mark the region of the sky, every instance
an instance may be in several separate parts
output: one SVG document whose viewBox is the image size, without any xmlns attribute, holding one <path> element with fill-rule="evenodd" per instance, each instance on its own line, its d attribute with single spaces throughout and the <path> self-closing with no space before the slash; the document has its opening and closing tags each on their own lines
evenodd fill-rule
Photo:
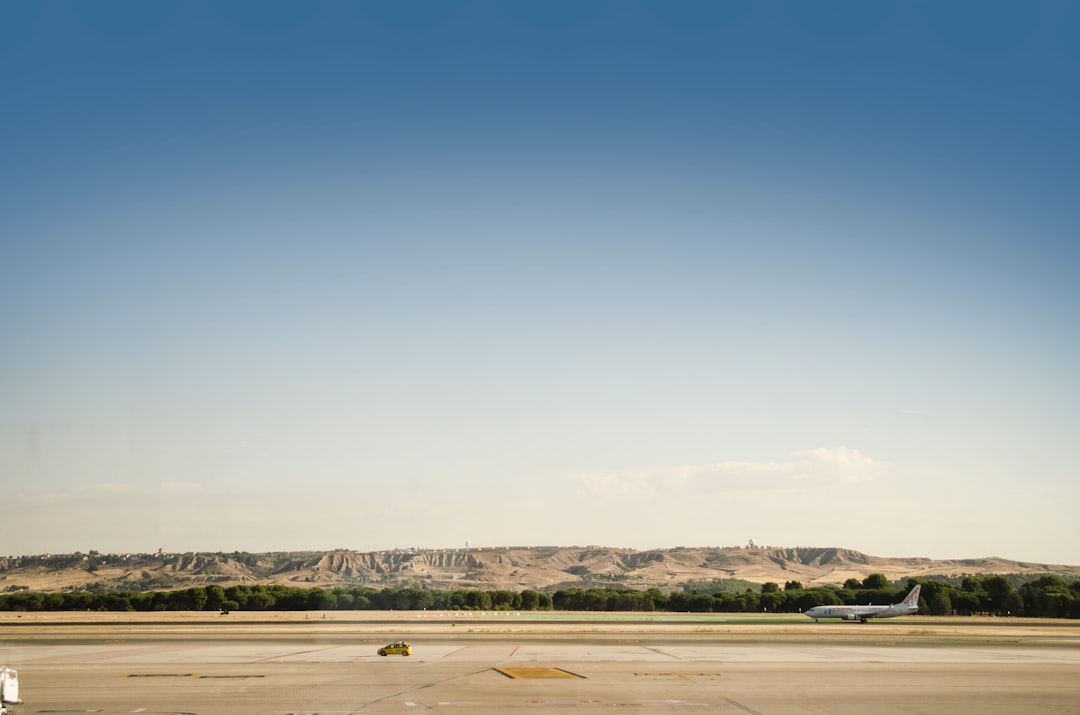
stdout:
<svg viewBox="0 0 1080 715">
<path fill-rule="evenodd" d="M 643 549 L 689 546 L 838 546 L 881 556 L 999 558 L 1080 565 L 1080 200 L 1080 4 L 1073 2 L 381 2 L 12 2 L 0 3 L 0 553 L 243 551 L 599 545 Z"/>
</svg>

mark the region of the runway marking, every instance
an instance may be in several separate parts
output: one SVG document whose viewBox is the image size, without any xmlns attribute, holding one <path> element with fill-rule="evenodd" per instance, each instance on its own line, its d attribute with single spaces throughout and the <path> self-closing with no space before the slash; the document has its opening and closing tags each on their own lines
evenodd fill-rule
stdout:
<svg viewBox="0 0 1080 715">
<path fill-rule="evenodd" d="M 445 655 L 444 658 L 460 658 L 507 659 L 513 656 L 519 646 L 480 645 L 468 645 L 460 648 Z"/>
<path fill-rule="evenodd" d="M 545 667 L 525 667 L 507 668 L 502 667 L 493 669 L 511 679 L 584 679 L 584 676 L 559 668 Z"/>
<path fill-rule="evenodd" d="M 196 677 L 198 674 L 190 673 L 133 673 L 135 674 L 130 674 L 126 677 L 133 678 L 150 678 L 163 677 L 161 678 L 170 677 Z"/>
<path fill-rule="evenodd" d="M 730 698 L 723 698 L 723 700 L 729 704 L 752 715 L 763 715 L 762 713 L 749 707 L 742 704 Z"/>
<path fill-rule="evenodd" d="M 239 675 L 200 675 L 197 673 L 129 673 L 126 677 L 135 678 L 198 678 L 201 680 L 230 680 L 246 678 L 265 678 L 267 675 L 260 673 L 243 673 Z"/>
<path fill-rule="evenodd" d="M 239 675 L 201 675 L 197 677 L 200 679 L 235 679 L 258 678 L 263 678 L 268 677 L 264 674 L 241 674 Z"/>
<path fill-rule="evenodd" d="M 264 663 L 277 661 L 281 659 L 293 657 L 307 654 L 320 652 L 326 650 L 324 647 L 320 647 L 294 651 L 295 652 L 281 654 L 266 658 L 258 659 L 253 662 Z"/>
</svg>

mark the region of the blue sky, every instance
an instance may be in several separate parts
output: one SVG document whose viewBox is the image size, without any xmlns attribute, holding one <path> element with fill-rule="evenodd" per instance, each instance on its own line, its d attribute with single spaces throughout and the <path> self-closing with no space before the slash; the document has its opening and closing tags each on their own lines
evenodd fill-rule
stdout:
<svg viewBox="0 0 1080 715">
<path fill-rule="evenodd" d="M 249 550 L 598 544 L 639 548 L 744 544 L 842 546 L 884 556 L 979 557 L 1080 564 L 1078 399 L 1080 168 L 1080 6 L 1074 3 L 340 3 L 14 2 L 0 6 L 3 159 L 0 163 L 0 476 L 4 492 L 4 552 Z"/>
</svg>

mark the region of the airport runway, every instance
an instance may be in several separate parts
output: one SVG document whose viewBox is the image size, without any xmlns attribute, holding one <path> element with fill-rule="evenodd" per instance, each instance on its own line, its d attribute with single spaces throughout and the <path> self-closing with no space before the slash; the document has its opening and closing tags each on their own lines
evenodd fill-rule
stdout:
<svg viewBox="0 0 1080 715">
<path fill-rule="evenodd" d="M 1080 629 L 1073 622 L 1036 625 L 1017 620 L 947 622 L 915 617 L 871 624 L 793 622 L 781 618 L 772 623 L 701 621 L 644 624 L 588 619 L 546 621 L 441 617 L 424 620 L 402 613 L 344 621 L 339 613 L 327 620 L 310 613 L 278 623 L 239 619 L 156 621 L 14 622 L 7 613 L 0 621 L 0 662 L 18 670 L 24 704 L 13 708 L 17 715 L 79 713 L 330 715 L 396 712 L 471 713 L 577 713 L 622 710 L 641 713 L 948 713 L 1080 713 Z M 415 655 L 378 657 L 375 650 L 400 634 L 414 645 Z"/>
</svg>

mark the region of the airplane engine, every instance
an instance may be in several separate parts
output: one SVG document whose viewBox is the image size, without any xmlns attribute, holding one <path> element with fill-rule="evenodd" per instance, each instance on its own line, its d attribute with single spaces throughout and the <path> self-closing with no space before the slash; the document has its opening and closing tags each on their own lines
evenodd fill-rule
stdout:
<svg viewBox="0 0 1080 715">
<path fill-rule="evenodd" d="M 846 620 L 853 621 L 857 621 L 861 619 L 858 615 L 849 613 L 844 616 L 844 619 Z"/>
</svg>

